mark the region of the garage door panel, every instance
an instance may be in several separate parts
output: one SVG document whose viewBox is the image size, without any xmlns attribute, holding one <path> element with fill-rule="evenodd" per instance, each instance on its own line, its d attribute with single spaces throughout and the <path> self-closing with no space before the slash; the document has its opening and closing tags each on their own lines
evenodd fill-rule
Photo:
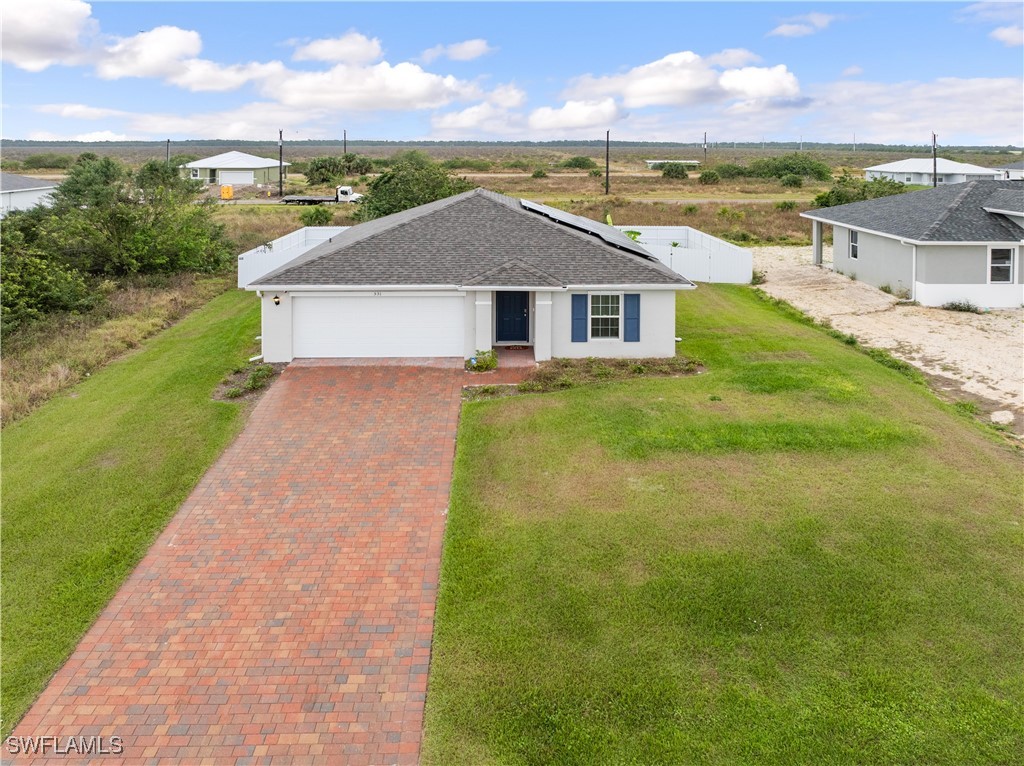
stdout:
<svg viewBox="0 0 1024 766">
<path fill-rule="evenodd" d="M 292 301 L 293 311 L 293 355 L 300 358 L 333 357 L 403 357 L 463 356 L 464 299 L 460 297 L 409 296 L 336 297 L 294 296 Z"/>
<path fill-rule="evenodd" d="M 237 185 L 252 185 L 255 183 L 254 178 L 254 171 L 221 171 L 220 176 L 220 183 L 226 185 L 230 184 Z"/>
</svg>

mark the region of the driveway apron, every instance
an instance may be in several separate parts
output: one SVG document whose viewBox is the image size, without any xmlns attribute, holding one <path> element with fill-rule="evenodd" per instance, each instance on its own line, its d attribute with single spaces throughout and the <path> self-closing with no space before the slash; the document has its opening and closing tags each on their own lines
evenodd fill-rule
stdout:
<svg viewBox="0 0 1024 766">
<path fill-rule="evenodd" d="M 419 754 L 437 583 L 463 377 L 458 360 L 415 365 L 378 362 L 293 363 L 254 409 L 243 432 L 204 478 L 14 732 L 14 736 L 55 736 L 66 751 L 70 738 L 105 749 L 120 745 L 121 756 L 92 756 L 93 760 L 139 764 L 371 764 L 416 763 Z M 67 764 L 89 759 L 51 753 L 45 760 Z"/>
</svg>

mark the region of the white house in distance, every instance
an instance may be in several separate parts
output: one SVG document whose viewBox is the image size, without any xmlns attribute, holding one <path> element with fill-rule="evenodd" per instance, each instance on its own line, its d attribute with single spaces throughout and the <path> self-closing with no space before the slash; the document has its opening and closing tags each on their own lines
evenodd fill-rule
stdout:
<svg viewBox="0 0 1024 766">
<path fill-rule="evenodd" d="M 327 240 L 244 285 L 261 296 L 263 359 L 272 363 L 307 357 L 470 357 L 481 350 L 510 345 L 532 347 L 537 362 L 556 357 L 674 357 L 676 291 L 693 289 L 695 285 L 666 266 L 643 247 L 615 228 L 546 206 L 478 189 L 327 234 Z"/>
<path fill-rule="evenodd" d="M 1024 180 L 1024 161 L 1018 161 L 1018 162 L 1001 165 L 995 169 L 1003 174 L 1003 180 Z"/>
<path fill-rule="evenodd" d="M 199 180 L 209 184 L 221 185 L 244 186 L 264 184 L 277 184 L 279 180 L 279 160 L 261 157 L 237 151 L 230 151 L 221 154 L 187 163 L 178 167 L 183 175 L 194 180 Z M 283 162 L 284 172 L 287 178 L 287 168 L 291 163 Z"/>
<path fill-rule="evenodd" d="M 987 308 L 1019 308 L 1024 302 L 1024 181 L 1001 181 L 983 180 L 890 196 L 800 213 L 813 222 L 812 238 L 814 263 L 822 264 L 822 225 L 833 225 L 833 269 L 877 287 L 887 286 L 896 294 L 902 293 L 926 306 L 937 306 L 956 301 L 968 301 Z"/>
<path fill-rule="evenodd" d="M 48 205 L 53 192 L 59 184 L 53 182 L 9 173 L 0 173 L 0 218 L 13 210 L 27 210 L 39 205 Z"/>
<path fill-rule="evenodd" d="M 912 158 L 865 168 L 865 179 L 869 181 L 878 178 L 885 178 L 905 184 L 933 186 L 933 160 L 929 158 Z M 955 162 L 947 159 L 939 158 L 935 161 L 935 172 L 938 184 L 954 184 L 977 180 L 997 180 L 1003 178 L 1003 174 L 997 170 L 964 163 Z"/>
</svg>

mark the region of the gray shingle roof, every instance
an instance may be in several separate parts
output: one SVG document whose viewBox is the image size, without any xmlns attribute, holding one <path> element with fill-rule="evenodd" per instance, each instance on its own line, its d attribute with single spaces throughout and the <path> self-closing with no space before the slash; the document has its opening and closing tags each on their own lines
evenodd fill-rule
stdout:
<svg viewBox="0 0 1024 766">
<path fill-rule="evenodd" d="M 1002 164 L 995 168 L 999 170 L 1024 170 L 1024 161 L 1019 161 L 1012 163 L 1006 164 Z"/>
<path fill-rule="evenodd" d="M 478 189 L 354 226 L 253 283 L 255 287 L 267 285 L 425 285 L 550 286 L 617 284 L 656 284 L 688 286 L 692 284 L 650 256 L 618 248 L 601 238 L 619 236 L 619 231 L 603 232 L 604 224 L 588 221 L 588 227 L 602 234 L 587 233 L 523 207 L 520 200 Z"/>
<path fill-rule="evenodd" d="M 988 200 L 998 193 L 998 199 L 1008 202 L 1017 199 L 1018 210 L 1024 191 L 1024 181 L 979 180 L 804 212 L 802 216 L 828 223 L 851 226 L 922 242 L 954 242 L 1015 241 L 1024 238 L 1024 230 L 1004 216 L 986 211 Z"/>
<path fill-rule="evenodd" d="M 56 188 L 59 184 L 55 182 L 8 173 L 0 173 L 0 191 L 19 191 L 33 189 L 43 189 Z"/>
<path fill-rule="evenodd" d="M 1011 190 L 998 190 L 989 196 L 983 204 L 984 208 L 991 210 L 1005 211 L 1012 212 L 1024 215 L 1024 192 L 1018 193 Z"/>
</svg>

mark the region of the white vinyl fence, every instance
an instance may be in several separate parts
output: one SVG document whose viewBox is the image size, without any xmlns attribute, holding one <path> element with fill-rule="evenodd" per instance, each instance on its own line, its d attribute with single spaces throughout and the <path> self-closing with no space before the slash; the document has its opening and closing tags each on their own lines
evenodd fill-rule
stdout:
<svg viewBox="0 0 1024 766">
<path fill-rule="evenodd" d="M 640 233 L 637 241 L 663 263 L 691 281 L 717 283 L 750 283 L 752 276 L 752 252 L 748 249 L 742 248 L 692 228 L 684 226 L 615 226 L 621 231 L 636 231 Z"/>
<path fill-rule="evenodd" d="M 242 288 L 291 261 L 316 246 L 348 229 L 349 227 L 329 226 L 325 227 L 305 227 L 241 254 L 238 257 L 238 287 Z"/>
</svg>

